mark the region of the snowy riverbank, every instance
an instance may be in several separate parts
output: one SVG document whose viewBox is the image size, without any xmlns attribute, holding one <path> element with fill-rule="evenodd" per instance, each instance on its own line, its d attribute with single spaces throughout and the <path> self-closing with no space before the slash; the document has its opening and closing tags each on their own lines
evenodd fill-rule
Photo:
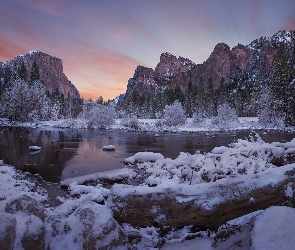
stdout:
<svg viewBox="0 0 295 250">
<path fill-rule="evenodd" d="M 272 130 L 283 130 L 294 131 L 294 127 L 275 126 L 271 124 L 264 125 L 259 122 L 257 117 L 239 117 L 237 122 L 231 123 L 217 123 L 208 117 L 198 124 L 194 124 L 194 123 L 192 118 L 187 118 L 185 125 L 172 126 L 168 126 L 164 124 L 161 120 L 153 119 L 140 119 L 136 120 L 136 130 L 141 131 L 166 132 L 168 131 L 173 132 L 200 132 L 219 131 L 242 130 L 259 130 L 263 129 Z M 51 128 L 71 128 L 84 129 L 89 128 L 87 120 L 81 119 L 66 119 L 54 121 L 23 122 L 11 122 L 6 119 L 0 119 L 0 126 L 20 126 L 24 127 L 45 128 L 49 129 Z M 121 119 L 116 119 L 114 124 L 108 127 L 109 129 L 118 130 L 124 130 L 135 131 L 135 128 L 126 124 L 123 125 Z"/>
<path fill-rule="evenodd" d="M 287 164 L 294 161 L 295 147 L 295 140 L 279 143 L 265 143 L 258 136 L 251 141 L 240 140 L 228 146 L 217 147 L 209 153 L 191 155 L 182 153 L 174 160 L 149 152 L 138 153 L 126 159 L 126 168 L 115 171 L 105 172 L 64 180 L 61 184 L 68 187 L 69 196 L 56 196 L 57 205 L 48 202 L 48 192 L 38 183 L 24 177 L 23 173 L 0 162 L 0 222 L 2 226 L 0 232 L 0 244 L 17 249 L 81 249 L 85 248 L 132 249 L 223 249 L 292 249 L 295 242 L 294 238 L 295 228 L 291 222 L 295 219 L 294 198 L 295 185 L 294 180 L 295 163 Z M 176 224 L 172 223 L 175 211 L 180 211 Z M 195 216 L 193 226 L 188 223 L 193 212 Z M 212 224 L 212 217 L 216 222 L 220 217 L 220 223 Z M 134 218 L 139 210 L 143 213 Z M 132 218 L 139 223 L 132 223 Z M 265 204 L 264 195 L 267 199 Z"/>
</svg>

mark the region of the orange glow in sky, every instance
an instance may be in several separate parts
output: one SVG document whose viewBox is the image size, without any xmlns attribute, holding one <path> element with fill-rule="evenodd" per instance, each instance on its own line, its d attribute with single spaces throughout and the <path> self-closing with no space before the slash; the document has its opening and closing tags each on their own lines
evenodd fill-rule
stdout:
<svg viewBox="0 0 295 250">
<path fill-rule="evenodd" d="M 219 0 L 197 1 L 187 0 L 145 0 L 115 0 L 103 1 L 53 0 L 49 1 L 31 0 L 24 1 L 14 0 L 2 0 L 0 12 L 0 61 L 6 61 L 32 50 L 39 50 L 43 52 L 62 59 L 64 72 L 68 78 L 78 89 L 82 97 L 96 99 L 102 95 L 104 100 L 112 99 L 125 92 L 129 78 L 133 77 L 134 71 L 138 65 L 155 68 L 162 52 L 168 52 L 178 56 L 186 57 L 196 63 L 201 63 L 208 58 L 217 43 L 223 42 L 232 47 L 240 43 L 245 45 L 262 36 L 271 36 L 279 30 L 295 30 L 295 1 L 285 0 L 251 0 L 247 1 Z"/>
</svg>

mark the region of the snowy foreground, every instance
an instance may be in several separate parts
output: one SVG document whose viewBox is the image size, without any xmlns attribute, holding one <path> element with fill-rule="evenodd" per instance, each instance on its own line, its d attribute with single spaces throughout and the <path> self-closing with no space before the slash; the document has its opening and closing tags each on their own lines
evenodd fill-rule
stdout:
<svg viewBox="0 0 295 250">
<path fill-rule="evenodd" d="M 240 140 L 228 146 L 216 147 L 209 153 L 203 154 L 197 153 L 193 155 L 182 153 L 175 159 L 169 159 L 158 153 L 140 152 L 125 160 L 126 168 L 63 180 L 61 184 L 68 187 L 69 196 L 55 198 L 61 203 L 55 207 L 48 202 L 48 193 L 36 182 L 28 180 L 23 173 L 0 161 L 0 245 L 10 249 L 260 249 L 294 249 L 295 235 L 294 183 L 295 163 L 289 163 L 294 161 L 295 147 L 295 140 L 283 143 L 265 143 L 258 135 L 250 141 Z"/>
</svg>

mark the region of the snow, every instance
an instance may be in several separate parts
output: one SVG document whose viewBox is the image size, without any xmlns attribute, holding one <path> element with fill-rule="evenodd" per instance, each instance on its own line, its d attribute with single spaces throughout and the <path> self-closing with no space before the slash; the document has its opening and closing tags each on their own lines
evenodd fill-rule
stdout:
<svg viewBox="0 0 295 250">
<path fill-rule="evenodd" d="M 289 249 L 294 249 L 295 239 L 294 240 L 295 229 L 295 225 L 293 222 L 295 219 L 295 209 L 287 207 L 281 207 L 271 207 L 265 210 L 261 215 L 257 216 L 252 233 L 252 239 L 253 249 L 266 250 Z"/>
<path fill-rule="evenodd" d="M 285 179 L 284 173 L 289 170 L 294 170 L 295 165 L 291 164 L 279 168 L 269 169 L 255 175 L 251 174 L 243 176 L 230 177 L 211 183 L 202 183 L 190 185 L 182 183 L 180 184 L 170 179 L 161 179 L 156 187 L 149 187 L 148 185 L 136 186 L 137 187 L 120 184 L 115 184 L 110 191 L 113 196 L 125 197 L 136 192 L 137 195 L 144 195 L 162 193 L 173 193 L 178 203 L 183 203 L 195 200 L 194 206 L 203 208 L 204 210 L 209 212 L 215 206 L 226 201 L 230 201 L 232 198 L 233 192 L 236 197 L 249 195 L 255 190 L 271 184 L 276 186 Z M 216 193 L 215 190 L 228 190 L 232 183 L 236 183 L 235 188 L 239 191 L 235 192 L 235 191 L 227 193 Z M 112 206 L 112 199 L 109 200 L 109 205 Z M 210 193 L 210 198 L 206 195 Z M 264 178 L 257 178 L 262 177 Z"/>
<path fill-rule="evenodd" d="M 252 249 L 292 249 L 295 242 L 294 238 L 295 228 L 293 221 L 295 220 L 295 208 L 281 206 L 268 208 L 231 220 L 218 230 L 226 230 L 228 225 L 235 227 L 239 225 L 242 229 L 237 229 L 234 235 L 213 247 L 215 232 L 210 237 L 204 232 L 193 233 L 192 227 L 186 227 L 179 229 L 173 229 L 163 237 L 157 227 L 138 227 L 126 224 L 120 226 L 112 216 L 111 208 L 116 195 L 123 198 L 130 194 L 143 195 L 162 193 L 170 193 L 174 195 L 177 202 L 181 204 L 190 201 L 194 201 L 193 205 L 209 212 L 217 205 L 241 195 L 248 197 L 249 203 L 255 204 L 255 198 L 251 196 L 252 191 L 269 185 L 275 187 L 285 178 L 284 172 L 295 169 L 295 164 L 290 164 L 278 167 L 271 163 L 272 156 L 285 157 L 295 150 L 295 140 L 287 142 L 266 143 L 257 135 L 249 140 L 241 139 L 227 146 L 216 147 L 210 152 L 202 154 L 198 152 L 191 154 L 181 152 L 176 159 L 165 158 L 161 153 L 139 152 L 125 160 L 125 168 L 66 179 L 60 183 L 68 187 L 69 197 L 55 197 L 61 204 L 56 207 L 45 207 L 46 218 L 44 222 L 35 216 L 19 212 L 13 214 L 17 221 L 17 233 L 15 243 L 16 249 L 22 249 L 21 240 L 25 232 L 36 235 L 42 231 L 42 225 L 46 228 L 46 244 L 53 249 L 82 249 L 84 243 L 83 232 L 98 235 L 104 235 L 103 227 L 109 225 L 115 225 L 114 230 L 103 238 L 102 244 L 108 245 L 113 237 L 119 237 L 121 230 L 125 233 L 135 233 L 140 239 L 136 244 L 137 249 L 158 249 L 159 242 L 167 241 L 161 249 L 234 249 L 234 241 L 240 239 L 251 242 Z M 29 196 L 44 204 L 48 197 L 45 190 L 28 180 L 21 178 L 22 173 L 0 160 L 0 213 L 5 213 L 5 206 L 12 200 L 25 195 Z M 136 178 L 141 178 L 140 186 L 134 186 L 122 184 L 115 184 L 109 189 L 98 183 L 98 179 L 119 180 L 126 179 L 132 180 Z M 293 199 L 294 189 L 291 184 L 287 184 L 284 189 L 286 198 Z M 160 213 L 155 220 L 161 222 L 167 219 L 166 214 Z M 155 204 L 152 210 L 155 214 L 159 212 L 159 207 Z M 227 192 L 215 192 L 221 189 L 231 191 Z M 123 245 L 121 249 L 129 249 Z M 86 228 L 91 228 L 91 232 Z M 212 194 L 209 198 L 208 193 Z"/>
<path fill-rule="evenodd" d="M 29 146 L 29 150 L 38 151 L 36 150 L 41 150 L 41 147 L 37 146 Z"/>
<path fill-rule="evenodd" d="M 212 246 L 213 240 L 209 238 L 195 238 L 197 239 L 189 240 L 188 240 L 184 242 L 169 242 L 164 245 L 161 249 L 162 250 L 174 250 L 191 249 L 198 249 L 207 250 L 211 250 L 215 249 Z"/>
<path fill-rule="evenodd" d="M 104 145 L 103 150 L 107 150 L 107 151 L 111 150 L 115 150 L 115 146 L 113 145 L 107 145 L 109 146 L 105 146 Z"/>
<path fill-rule="evenodd" d="M 142 162 L 151 161 L 163 160 L 164 158 L 164 156 L 163 155 L 159 153 L 147 152 L 139 152 L 135 154 L 135 155 L 125 159 L 125 162 L 128 163 Z"/>
<path fill-rule="evenodd" d="M 154 134 L 160 134 L 160 132 L 175 132 L 179 133 L 184 132 L 197 132 L 220 131 L 228 131 L 245 130 L 249 129 L 253 130 L 268 129 L 272 130 L 277 129 L 285 130 L 290 131 L 294 131 L 294 128 L 276 127 L 259 123 L 258 117 L 238 117 L 238 122 L 232 123 L 225 126 L 221 123 L 213 124 L 213 118 L 207 118 L 203 119 L 201 123 L 196 124 L 193 122 L 193 118 L 187 118 L 185 123 L 181 125 L 173 126 L 168 126 L 166 123 L 165 125 L 163 120 L 155 119 L 140 119 L 130 118 L 126 123 L 125 119 L 115 119 L 112 125 L 107 125 L 107 127 L 114 130 L 143 131 L 151 131 L 156 133 Z M 88 120 L 82 117 L 75 119 L 64 119 L 43 121 L 33 122 L 10 122 L 6 119 L 1 119 L 0 121 L 2 125 L 11 126 L 15 126 L 40 128 L 44 128 L 49 129 L 50 127 L 57 128 L 70 128 L 85 129 L 89 127 Z M 99 128 L 99 126 L 92 126 L 96 128 Z"/>
<path fill-rule="evenodd" d="M 40 53 L 42 51 L 36 50 L 32 50 L 26 53 L 31 55 L 36 53 Z"/>
<path fill-rule="evenodd" d="M 118 169 L 101 172 L 96 173 L 82 176 L 71 178 L 66 179 L 60 182 L 62 186 L 69 186 L 72 182 L 76 182 L 78 184 L 82 184 L 86 182 L 95 181 L 99 179 L 106 179 L 113 180 L 125 178 L 131 178 L 135 176 L 136 174 L 133 169 L 123 168 L 122 169 Z"/>
<path fill-rule="evenodd" d="M 273 156 L 278 158 L 288 156 L 290 152 L 295 150 L 295 145 L 293 141 L 284 143 L 265 143 L 258 135 L 254 138 L 249 141 L 240 139 L 228 146 L 215 147 L 211 152 L 204 154 L 197 152 L 195 154 L 183 153 L 182 151 L 176 159 L 165 158 L 160 153 L 144 152 L 135 153 L 135 155 L 125 159 L 125 165 L 135 167 L 135 169 L 141 176 L 143 170 L 142 185 L 157 186 L 162 185 L 168 186 L 178 184 L 187 184 L 191 185 L 209 182 L 214 182 L 223 179 L 229 179 L 233 177 L 255 174 L 258 174 L 267 170 L 278 168 L 272 162 Z"/>
</svg>

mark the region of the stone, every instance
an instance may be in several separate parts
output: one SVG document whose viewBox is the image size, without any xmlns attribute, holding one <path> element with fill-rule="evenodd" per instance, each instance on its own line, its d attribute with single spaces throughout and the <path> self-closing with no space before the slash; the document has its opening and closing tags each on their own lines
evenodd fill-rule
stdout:
<svg viewBox="0 0 295 250">
<path fill-rule="evenodd" d="M 33 215 L 31 215 L 24 225 L 26 225 L 26 229 L 24 234 L 21 240 L 21 243 L 24 249 L 24 250 L 41 249 L 45 249 L 45 231 L 44 222 L 39 218 Z"/>
<path fill-rule="evenodd" d="M 45 209 L 42 204 L 30 196 L 24 195 L 8 201 L 5 208 L 5 212 L 9 213 L 14 214 L 21 212 L 23 212 L 28 215 L 34 215 L 38 217 L 43 221 L 44 221 L 46 216 L 45 213 Z"/>
<path fill-rule="evenodd" d="M 110 209 L 105 206 L 90 202 L 78 207 L 68 215 L 64 217 L 58 214 L 55 216 L 51 216 L 47 218 L 47 230 L 48 234 L 51 239 L 48 248 L 53 249 L 59 248 L 66 249 L 117 249 L 115 248 L 124 249 L 129 249 L 128 239 L 123 230 L 116 220 L 112 216 Z"/>
<path fill-rule="evenodd" d="M 189 81 L 194 84 L 198 84 L 201 75 L 206 86 L 209 78 L 212 78 L 215 88 L 218 88 L 222 78 L 224 78 L 226 84 L 231 83 L 234 78 L 237 82 L 245 77 L 253 78 L 257 75 L 267 77 L 270 75 L 274 57 L 277 52 L 280 41 L 284 40 L 289 35 L 285 32 L 279 32 L 268 38 L 261 38 L 254 41 L 248 45 L 243 45 L 239 44 L 231 49 L 226 43 L 218 43 L 213 50 L 209 58 L 202 63 L 196 64 L 187 58 L 177 57 L 167 52 L 160 54 L 160 60 L 155 69 L 138 66 L 136 69 L 133 77 L 129 79 L 124 100 L 127 101 L 132 96 L 144 95 L 162 92 L 167 89 L 174 89 L 179 86 L 182 92 L 187 90 Z"/>
<path fill-rule="evenodd" d="M 2 250 L 13 250 L 14 248 L 14 243 L 16 235 L 16 220 L 15 216 L 7 213 L 0 213 L 0 245 Z"/>
<path fill-rule="evenodd" d="M 272 179 L 273 173 L 266 171 L 254 176 L 248 176 L 234 177 L 230 182 L 224 181 L 218 181 L 206 184 L 206 188 L 199 188 L 197 184 L 178 187 L 169 187 L 165 188 L 161 187 L 133 186 L 117 184 L 112 187 L 106 204 L 112 209 L 114 218 L 120 223 L 137 224 L 143 226 L 180 226 L 195 225 L 202 228 L 210 228 L 216 230 L 219 226 L 228 221 L 233 219 L 258 210 L 268 208 L 269 206 L 281 204 L 287 202 L 294 202 L 293 197 L 287 192 L 288 188 L 294 190 L 294 171 L 284 170 L 281 168 L 277 168 L 275 174 L 281 175 L 282 178 Z M 268 182 L 264 180 L 273 180 Z"/>
</svg>

